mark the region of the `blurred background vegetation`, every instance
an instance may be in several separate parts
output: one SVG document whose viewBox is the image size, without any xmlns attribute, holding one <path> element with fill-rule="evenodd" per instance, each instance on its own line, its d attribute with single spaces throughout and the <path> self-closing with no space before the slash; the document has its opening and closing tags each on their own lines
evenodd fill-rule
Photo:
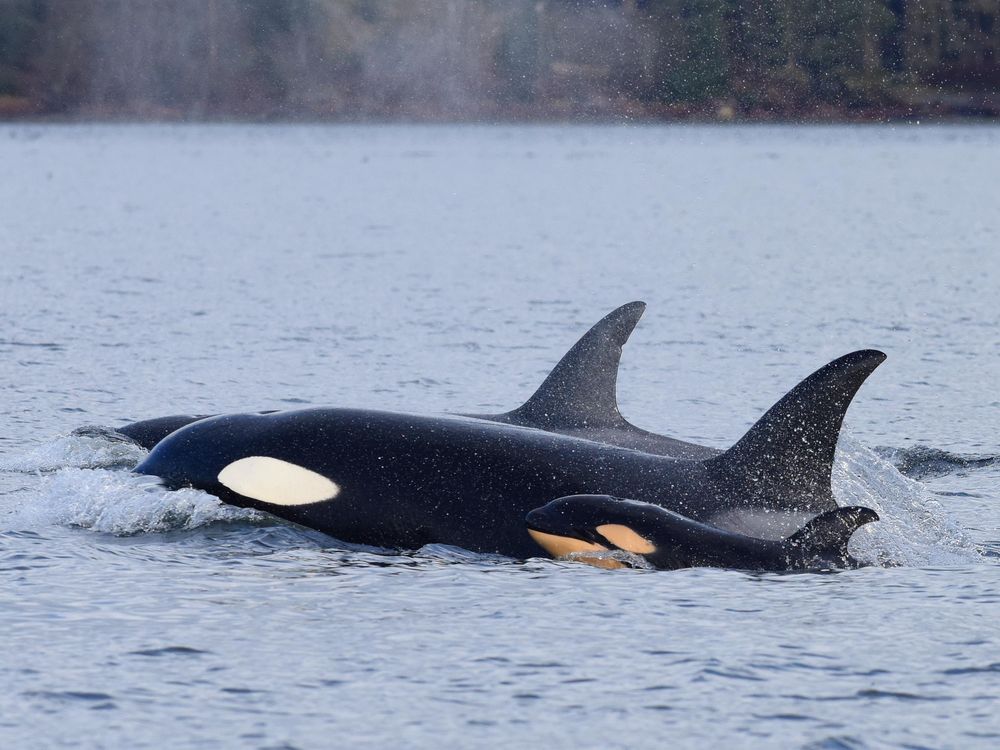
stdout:
<svg viewBox="0 0 1000 750">
<path fill-rule="evenodd" d="M 0 118 L 52 116 L 111 119 L 370 119 L 453 120 L 675 118 L 770 120 L 881 120 L 924 116 L 1000 116 L 1000 0 L 0 0 Z"/>
</svg>

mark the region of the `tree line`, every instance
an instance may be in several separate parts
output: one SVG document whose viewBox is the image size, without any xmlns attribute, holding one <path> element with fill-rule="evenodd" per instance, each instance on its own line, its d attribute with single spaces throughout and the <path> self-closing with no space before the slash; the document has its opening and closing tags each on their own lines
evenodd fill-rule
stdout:
<svg viewBox="0 0 1000 750">
<path fill-rule="evenodd" d="M 1000 115 L 1000 0 L 0 0 L 0 115 L 156 118 L 502 119 L 652 117 L 783 119 L 832 117 L 870 119 L 941 114 Z"/>
</svg>

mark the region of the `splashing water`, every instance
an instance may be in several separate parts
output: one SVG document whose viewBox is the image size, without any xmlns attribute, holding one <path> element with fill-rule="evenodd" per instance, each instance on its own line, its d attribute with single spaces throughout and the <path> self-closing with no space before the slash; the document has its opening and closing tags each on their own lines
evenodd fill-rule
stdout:
<svg viewBox="0 0 1000 750">
<path fill-rule="evenodd" d="M 580 562 L 600 568 L 623 568 L 642 570 L 657 570 L 654 566 L 641 556 L 624 550 L 615 549 L 603 551 L 572 552 L 562 558 L 567 561 Z"/>
<path fill-rule="evenodd" d="M 219 521 L 257 520 L 261 515 L 253 511 L 226 505 L 207 493 L 191 489 L 168 491 L 155 478 L 105 469 L 65 468 L 44 477 L 36 500 L 16 509 L 7 521 L 22 529 L 55 524 L 79 527 L 120 536 L 194 528 Z"/>
<path fill-rule="evenodd" d="M 73 526 L 122 536 L 194 528 L 215 522 L 260 519 L 258 512 L 226 505 L 216 498 L 198 490 L 167 491 L 156 478 L 119 470 L 134 468 L 148 453 L 136 444 L 104 428 L 82 428 L 69 435 L 61 436 L 20 456 L 16 456 L 0 465 L 2 471 L 43 475 L 37 493 L 30 501 L 19 505 L 8 514 L 4 524 L 7 528 L 36 529 L 51 525 Z"/>
<path fill-rule="evenodd" d="M 966 532 L 946 517 L 940 504 L 923 485 L 902 475 L 892 464 L 845 433 L 841 437 L 833 473 L 833 485 L 839 504 L 871 507 L 878 512 L 881 520 L 857 531 L 852 540 L 852 552 L 858 559 L 871 564 L 894 566 L 956 565 L 981 560 L 977 547 Z"/>
<path fill-rule="evenodd" d="M 133 468 L 146 457 L 147 451 L 140 446 L 107 428 L 95 427 L 84 427 L 46 443 L 29 452 L 0 463 L 0 471 L 23 473 L 52 472 L 69 467 L 82 468 Z"/>
</svg>

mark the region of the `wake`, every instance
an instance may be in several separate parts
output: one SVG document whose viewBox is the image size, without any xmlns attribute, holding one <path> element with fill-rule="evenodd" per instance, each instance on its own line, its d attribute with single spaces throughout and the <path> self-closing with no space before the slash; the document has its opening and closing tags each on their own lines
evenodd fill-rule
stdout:
<svg viewBox="0 0 1000 750">
<path fill-rule="evenodd" d="M 982 554 L 967 532 L 945 514 L 944 509 L 927 487 L 903 474 L 891 463 L 843 432 L 839 443 L 833 470 L 833 489 L 839 505 L 865 505 L 877 511 L 881 520 L 856 532 L 851 543 L 852 553 L 860 560 L 873 565 L 914 567 L 959 565 L 983 560 Z"/>
<path fill-rule="evenodd" d="M 1000 455 L 964 455 L 926 446 L 915 446 L 908 448 L 876 448 L 875 452 L 892 463 L 903 475 L 915 479 L 935 478 L 961 471 L 984 469 L 1000 464 Z"/>
<path fill-rule="evenodd" d="M 154 477 L 133 474 L 130 470 L 145 458 L 148 452 L 136 444 L 97 428 L 86 428 L 58 438 L 0 464 L 0 471 L 33 475 L 38 478 L 37 488 L 10 510 L 2 522 L 6 529 L 33 530 L 55 525 L 81 528 L 122 536 L 192 529 L 218 522 L 259 521 L 264 515 L 251 510 L 226 505 L 212 495 L 190 488 L 170 492 Z"/>
</svg>

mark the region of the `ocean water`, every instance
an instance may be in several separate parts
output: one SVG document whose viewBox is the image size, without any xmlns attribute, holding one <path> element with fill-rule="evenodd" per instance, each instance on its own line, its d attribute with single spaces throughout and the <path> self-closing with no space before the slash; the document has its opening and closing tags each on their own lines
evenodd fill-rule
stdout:
<svg viewBox="0 0 1000 750">
<path fill-rule="evenodd" d="M 160 748 L 491 747 L 795 747 L 815 749 L 997 747 L 1000 741 L 1000 129 L 988 127 L 580 127 L 58 126 L 0 126 L 0 747 Z M 851 406 L 833 482 L 840 501 L 875 506 L 884 520 L 855 536 L 855 551 L 872 566 L 850 572 L 783 574 L 703 569 L 604 571 L 569 561 L 516 561 L 440 546 L 398 553 L 356 548 L 190 490 L 171 493 L 129 471 L 144 451 L 72 430 L 179 412 L 217 412 L 341 405 L 425 412 L 503 410 L 521 403 L 580 333 L 612 308 L 637 298 L 650 304 L 624 355 L 618 391 L 624 414 L 644 428 L 724 448 L 804 375 L 849 350 L 876 346 L 890 355 Z"/>
</svg>

